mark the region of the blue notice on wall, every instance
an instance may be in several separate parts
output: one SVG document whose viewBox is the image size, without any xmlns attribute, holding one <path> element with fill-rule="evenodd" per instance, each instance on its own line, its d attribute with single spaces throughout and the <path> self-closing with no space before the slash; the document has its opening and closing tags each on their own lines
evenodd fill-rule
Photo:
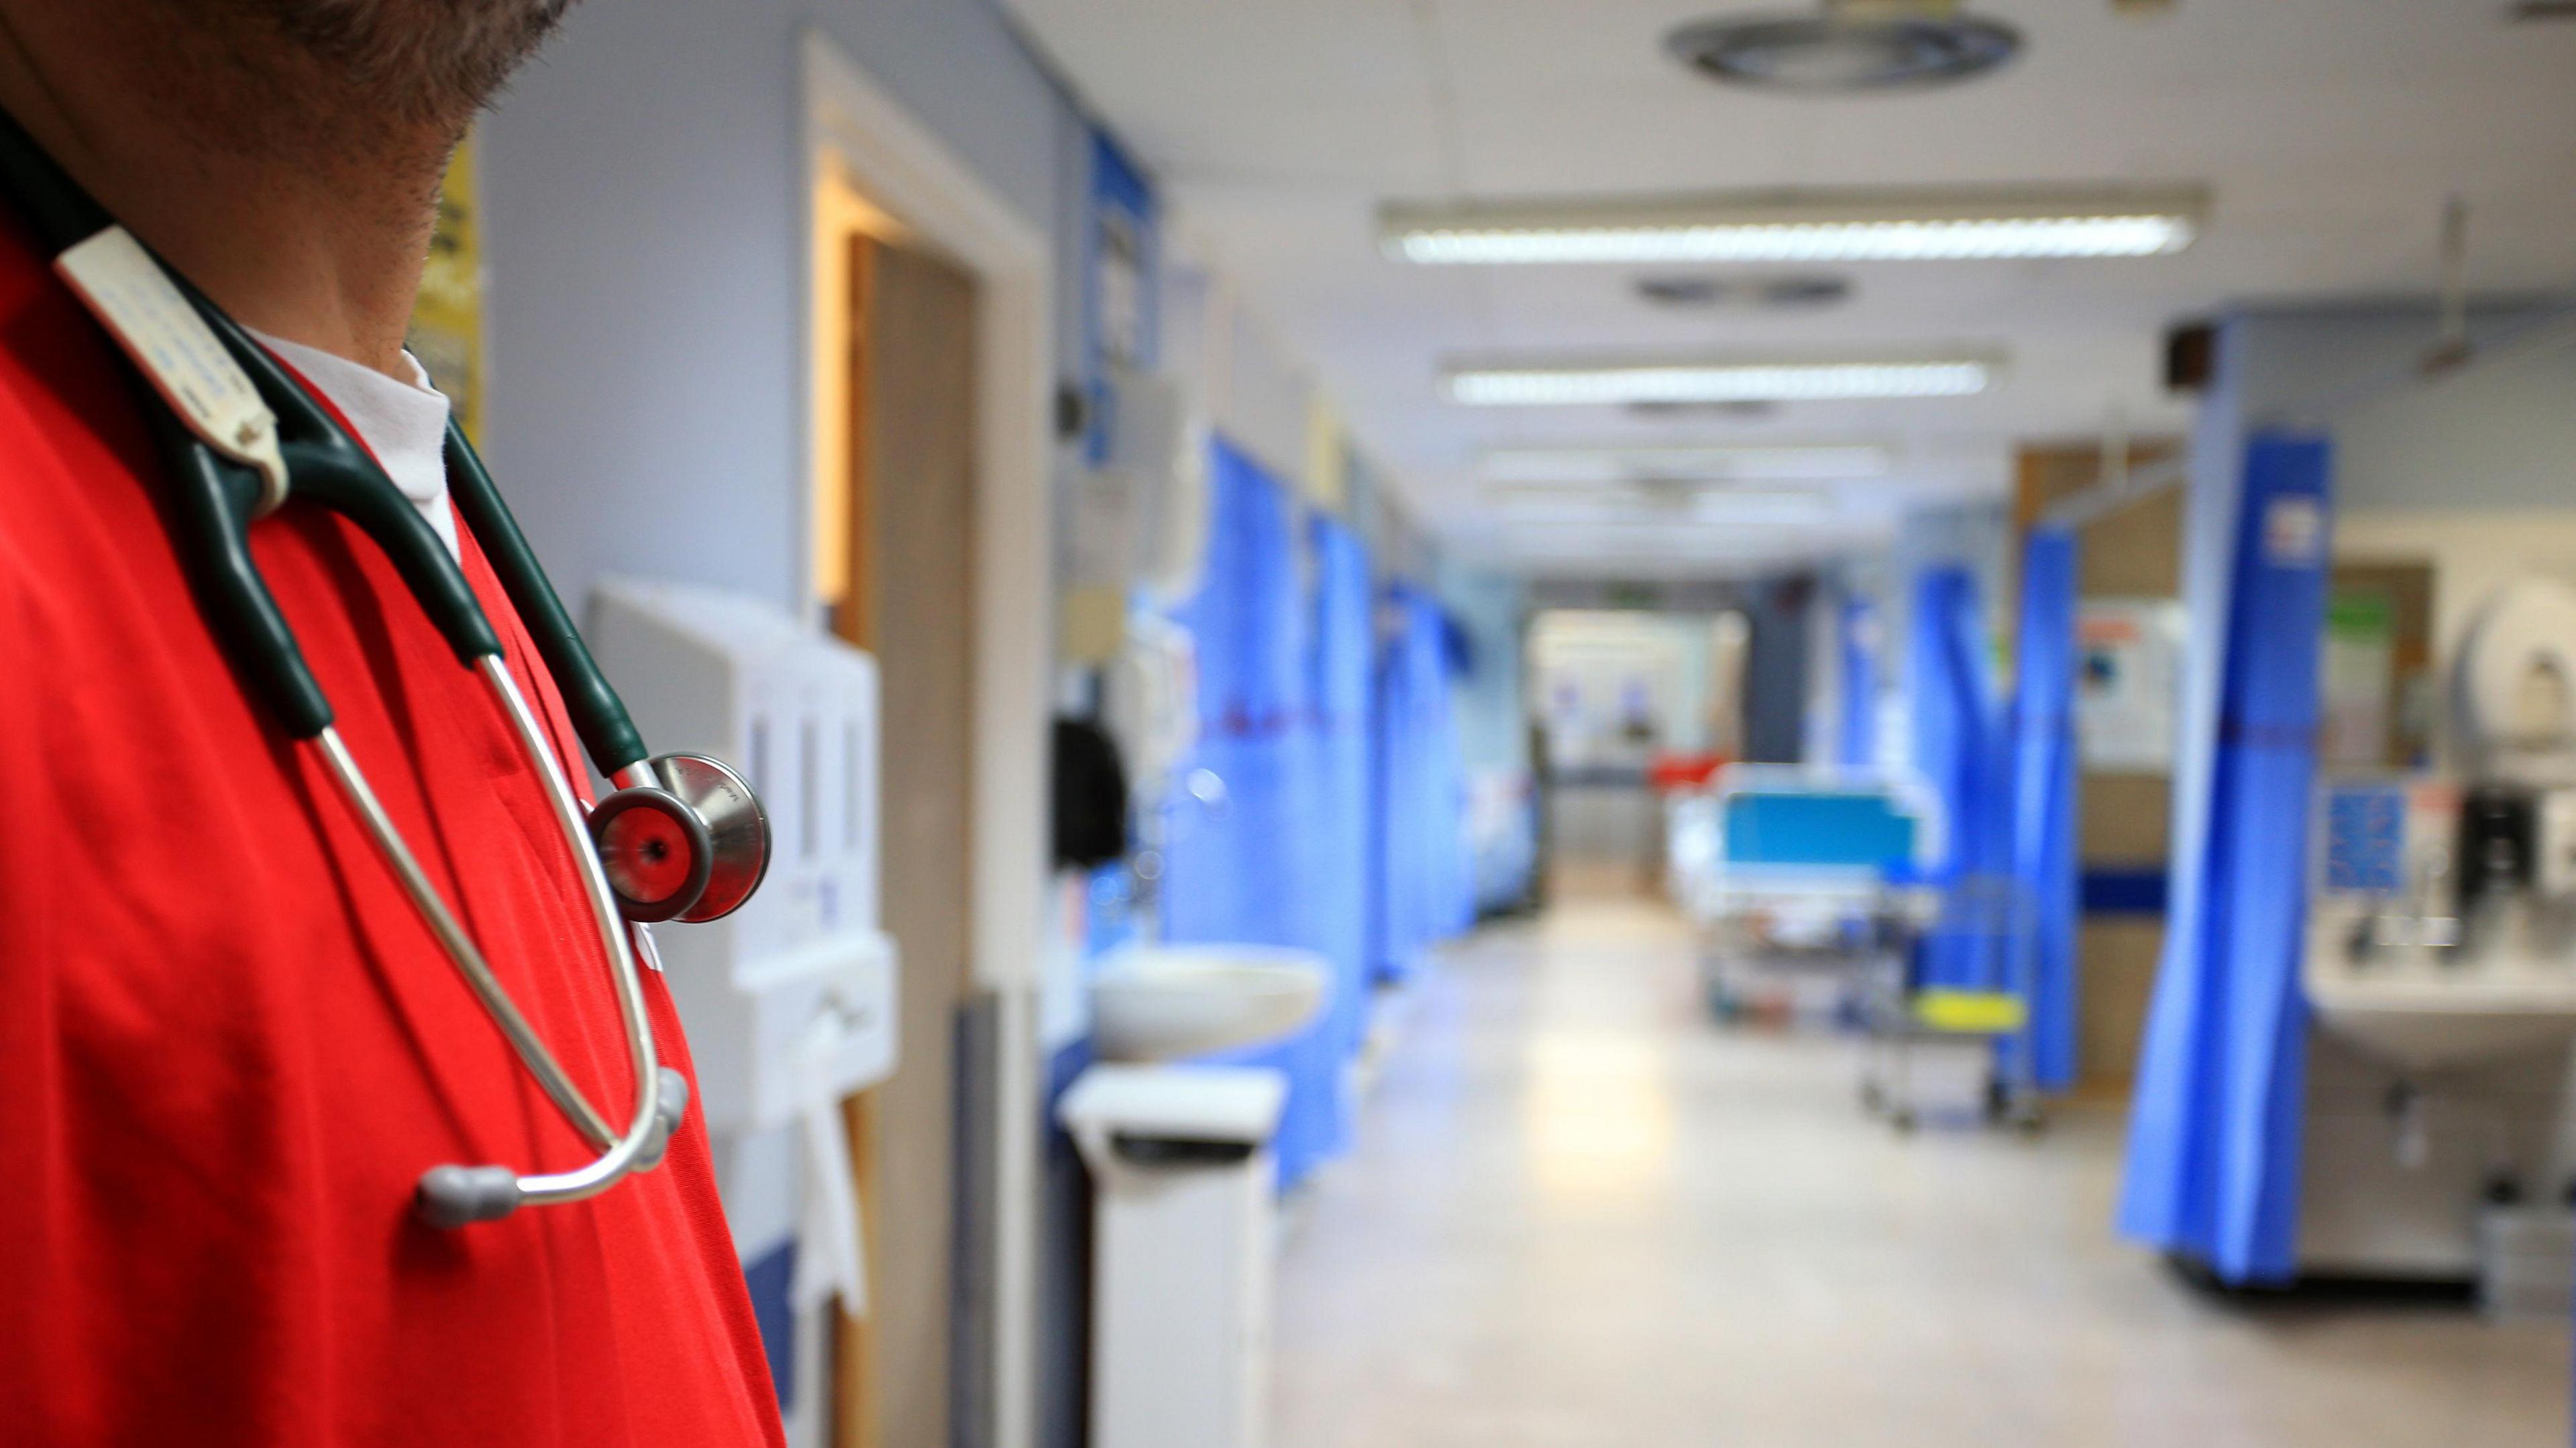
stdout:
<svg viewBox="0 0 2576 1448">
<path fill-rule="evenodd" d="M 2398 894 L 2404 886 L 2404 840 L 2407 800 L 2404 789 L 2394 784 L 2332 784 L 2327 789 L 2324 848 L 2325 888 L 2329 893 L 2384 895 Z"/>
</svg>

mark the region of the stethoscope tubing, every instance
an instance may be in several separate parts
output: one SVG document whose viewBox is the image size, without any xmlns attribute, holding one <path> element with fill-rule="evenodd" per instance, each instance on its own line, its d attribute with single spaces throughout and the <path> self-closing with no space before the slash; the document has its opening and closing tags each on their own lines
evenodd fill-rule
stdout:
<svg viewBox="0 0 2576 1448">
<path fill-rule="evenodd" d="M 295 493 L 347 518 L 383 550 L 453 650 L 481 676 L 511 727 L 516 745 L 541 784 L 575 867 L 606 960 L 636 1085 L 631 1113 L 621 1133 L 571 1083 L 431 885 L 389 818 L 369 822 L 370 833 L 419 913 L 504 1037 L 556 1106 L 601 1155 L 577 1170 L 512 1176 L 514 1193 L 499 1191 L 496 1168 L 469 1168 L 482 1184 L 472 1209 L 436 1199 L 449 1174 L 424 1173 L 421 1210 L 433 1221 L 486 1219 L 522 1205 L 577 1201 L 606 1190 L 643 1161 L 657 1160 L 670 1128 L 661 1102 L 675 1080 L 661 1072 L 629 933 L 586 830 L 584 809 L 508 666 L 498 641 L 455 560 L 420 514 L 381 471 L 236 324 L 201 303 L 228 349 L 234 352 L 281 420 Z M 365 779 L 344 747 L 337 751 L 360 786 Z M 451 428 L 449 457 L 471 456 Z"/>
<path fill-rule="evenodd" d="M 663 1125 L 659 1105 L 663 1082 L 649 1013 L 627 923 L 620 912 L 587 827 L 585 814 L 558 757 L 502 658 L 487 655 L 480 668 L 502 701 L 522 749 L 535 765 L 589 903 L 602 950 L 608 962 L 635 1085 L 634 1107 L 626 1130 L 592 1166 L 570 1173 L 520 1177 L 522 1198 L 536 1202 L 577 1200 L 607 1188 L 647 1155 L 659 1155 L 651 1146 L 653 1133 Z"/>
<path fill-rule="evenodd" d="M 172 475 L 173 539 L 219 643 L 246 687 L 293 739 L 313 750 L 418 915 L 507 1044 L 560 1112 L 598 1156 L 567 1172 L 521 1174 L 503 1166 L 434 1166 L 417 1183 L 416 1210 L 431 1225 L 451 1227 L 507 1215 L 520 1205 L 582 1201 L 659 1162 L 686 1105 L 686 1081 L 660 1064 L 633 943 L 586 824 L 586 810 L 505 660 L 501 645 L 454 556 L 376 461 L 238 324 L 166 264 L 163 268 L 275 413 L 293 495 L 341 515 L 381 549 L 459 660 L 484 682 L 539 782 L 576 870 L 606 960 L 635 1085 L 624 1127 L 619 1131 L 573 1083 L 440 895 L 336 728 L 332 710 L 250 553 L 247 532 L 264 504 L 258 479 L 196 438 L 129 363 L 150 431 Z M 655 787 L 641 743 L 469 444 L 451 421 L 445 450 L 454 503 L 489 552 L 496 576 L 520 612 L 593 762 L 610 778 Z M 116 224 L 14 124 L 0 114 L 0 183 L 56 255 Z"/>
<path fill-rule="evenodd" d="M 605 1120 L 569 1078 L 445 904 L 384 807 L 335 727 L 330 727 L 310 741 L 350 811 L 359 820 L 419 916 L 514 1052 L 553 1102 L 595 1148 L 604 1148 L 617 1138 Z"/>
</svg>

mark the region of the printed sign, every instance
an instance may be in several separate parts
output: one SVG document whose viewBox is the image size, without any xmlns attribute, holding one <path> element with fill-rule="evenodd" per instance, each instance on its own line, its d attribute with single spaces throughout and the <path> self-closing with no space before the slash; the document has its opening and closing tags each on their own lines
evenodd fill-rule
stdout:
<svg viewBox="0 0 2576 1448">
<path fill-rule="evenodd" d="M 2264 549 L 2266 560 L 2274 566 L 2289 568 L 2317 567 L 2324 561 L 2326 526 L 2324 508 L 2317 498 L 2290 494 L 2271 500 L 2264 514 Z"/>
<path fill-rule="evenodd" d="M 2075 703 L 2081 756 L 2086 769 L 2108 772 L 2164 773 L 2170 770 L 2174 755 L 2180 653 L 2185 629 L 2183 607 L 2177 600 L 2157 598 L 2088 598 L 2081 602 L 2077 624 L 2077 690 Z"/>
</svg>

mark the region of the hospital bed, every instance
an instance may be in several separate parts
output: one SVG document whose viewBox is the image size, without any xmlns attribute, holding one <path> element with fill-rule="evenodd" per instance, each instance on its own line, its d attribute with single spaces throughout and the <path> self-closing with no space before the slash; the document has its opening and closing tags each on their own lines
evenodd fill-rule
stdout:
<svg viewBox="0 0 2576 1448">
<path fill-rule="evenodd" d="M 1734 766 L 1722 772 L 1707 790 L 1673 800 L 1669 816 L 1669 890 L 1703 934 L 1703 983 L 1718 1018 L 1821 1016 L 1864 1033 L 1863 1103 L 1903 1130 L 1916 1121 L 1917 1048 L 1933 1042 L 1984 1044 L 1982 1104 L 1991 1119 L 2037 1124 L 2026 1049 L 2034 913 L 2027 889 L 2010 877 L 1970 876 L 1937 883 L 1932 878 L 1943 845 L 1937 800 L 1907 780 L 1782 766 Z M 1933 957 L 1965 973 L 1975 986 L 1923 989 L 1918 972 Z"/>
<path fill-rule="evenodd" d="M 1937 809 L 1926 796 L 1906 784 L 1848 772 L 1823 772 L 1788 766 L 1734 765 L 1720 772 L 1705 790 L 1677 796 L 1668 805 L 1668 889 L 1704 936 L 1704 972 L 1712 1006 L 1722 1018 L 1822 1001 L 1838 1014 L 1848 1014 L 1857 1002 L 1855 969 L 1902 950 L 1916 929 L 1932 918 L 1939 902 L 1919 881 L 1939 845 Z"/>
</svg>

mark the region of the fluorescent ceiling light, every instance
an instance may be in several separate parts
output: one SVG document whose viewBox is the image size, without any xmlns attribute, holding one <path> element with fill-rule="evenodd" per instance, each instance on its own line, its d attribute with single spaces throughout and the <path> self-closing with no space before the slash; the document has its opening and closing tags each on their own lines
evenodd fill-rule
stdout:
<svg viewBox="0 0 2576 1448">
<path fill-rule="evenodd" d="M 1455 402 L 1480 406 L 1605 405 L 1664 403 L 1839 400 L 1968 396 L 1985 390 L 1992 382 L 1996 364 L 1984 359 L 1956 357 L 1912 360 L 1802 360 L 1608 363 L 1585 365 L 1462 365 L 1448 369 L 1446 386 Z"/>
<path fill-rule="evenodd" d="M 1493 449 L 1480 457 L 1480 470 L 1488 481 L 1505 483 L 1612 484 L 1643 479 L 1716 482 L 1838 480 L 1884 476 L 1893 466 L 1891 449 L 1875 444 L 1783 444 L 1777 445 L 1625 446 Z"/>
<path fill-rule="evenodd" d="M 2207 194 L 2193 187 L 2154 191 L 1907 192 L 1729 196 L 1665 203 L 1446 208 L 1389 207 L 1381 216 L 1381 244 L 1390 256 L 1423 264 L 1600 263 L 1768 263 L 2135 257 L 2179 252 L 2196 238 L 2207 214 Z"/>
</svg>

